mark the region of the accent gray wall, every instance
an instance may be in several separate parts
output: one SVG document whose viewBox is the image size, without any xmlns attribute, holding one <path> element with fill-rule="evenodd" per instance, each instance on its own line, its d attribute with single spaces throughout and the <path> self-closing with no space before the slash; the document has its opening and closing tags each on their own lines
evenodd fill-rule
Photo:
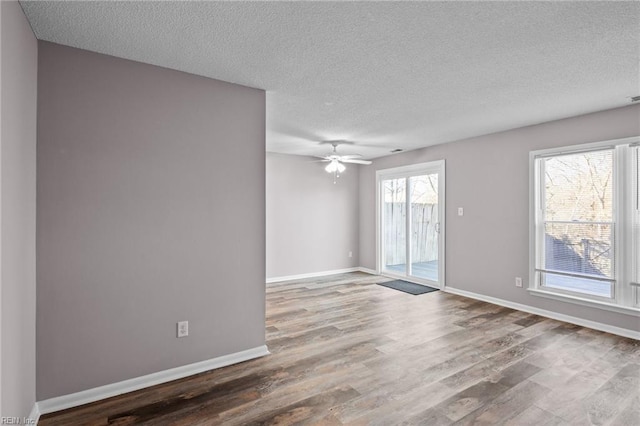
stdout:
<svg viewBox="0 0 640 426">
<path fill-rule="evenodd" d="M 533 150 L 635 136 L 640 135 L 640 105 L 625 107 L 435 146 L 374 160 L 374 165 L 360 168 L 360 266 L 375 269 L 375 170 L 441 159 L 446 159 L 446 285 L 455 288 L 632 330 L 640 330 L 640 318 L 529 295 L 526 289 L 514 287 L 515 276 L 523 277 L 526 286 L 529 275 L 529 152 Z M 464 207 L 464 217 L 457 216 L 457 207 Z"/>
<path fill-rule="evenodd" d="M 354 164 L 347 165 L 347 171 L 333 185 L 333 176 L 324 171 L 325 163 L 315 162 L 316 158 L 268 153 L 266 165 L 266 179 L 267 201 L 266 216 L 267 232 L 267 278 L 279 277 L 349 268 L 358 266 L 358 213 L 359 199 L 358 192 L 359 166 Z M 353 252 L 353 258 L 348 257 L 349 250 Z"/>
<path fill-rule="evenodd" d="M 28 416 L 35 402 L 36 392 L 35 365 L 36 361 L 36 295 L 35 264 L 36 244 L 35 239 L 36 219 L 36 154 L 37 42 L 19 4 L 14 1 L 1 1 L 0 6 L 0 49 L 1 53 L 0 86 L 1 98 L 0 117 L 0 178 L 1 182 L 0 213 L 1 256 L 0 297 L 1 308 L 0 323 L 0 412 L 2 416 Z"/>
<path fill-rule="evenodd" d="M 39 42 L 37 268 L 38 278 L 37 395 L 39 400 L 59 396 L 265 345 L 265 186 L 265 91 L 45 42 Z M 176 321 L 189 320 L 189 337 L 176 339 Z"/>
</svg>

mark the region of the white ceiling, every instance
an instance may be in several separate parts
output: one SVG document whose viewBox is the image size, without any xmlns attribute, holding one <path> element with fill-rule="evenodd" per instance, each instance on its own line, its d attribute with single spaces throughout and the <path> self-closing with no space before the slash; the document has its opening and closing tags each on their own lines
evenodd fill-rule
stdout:
<svg viewBox="0 0 640 426">
<path fill-rule="evenodd" d="M 394 147 L 406 150 L 630 104 L 630 96 L 640 95 L 640 2 L 255 2 L 20 2 L 38 38 L 49 41 L 250 86 L 267 90 L 267 151 L 311 155 L 328 153 L 330 146 L 317 144 L 321 140 L 346 139 L 356 143 L 339 149 L 343 153 L 359 152 L 369 159 L 388 154 Z"/>
</svg>

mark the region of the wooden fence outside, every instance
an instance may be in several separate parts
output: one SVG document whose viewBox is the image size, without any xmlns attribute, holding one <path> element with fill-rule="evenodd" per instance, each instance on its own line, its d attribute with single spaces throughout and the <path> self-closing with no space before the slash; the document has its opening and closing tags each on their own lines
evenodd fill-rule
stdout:
<svg viewBox="0 0 640 426">
<path fill-rule="evenodd" d="M 438 222 L 438 211 L 437 204 L 411 203 L 411 228 L 412 234 L 411 249 L 414 263 L 438 260 L 438 234 L 435 227 Z M 385 265 L 396 265 L 406 263 L 406 204 L 402 202 L 392 203 L 388 201 L 385 205 L 384 217 Z"/>
</svg>

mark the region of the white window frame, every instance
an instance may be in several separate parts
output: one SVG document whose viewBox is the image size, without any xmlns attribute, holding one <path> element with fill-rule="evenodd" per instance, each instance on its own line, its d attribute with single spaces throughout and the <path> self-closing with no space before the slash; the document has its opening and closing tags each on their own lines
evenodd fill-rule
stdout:
<svg viewBox="0 0 640 426">
<path fill-rule="evenodd" d="M 634 234 L 635 226 L 640 226 L 640 204 L 633 179 L 637 182 L 637 176 L 631 176 L 634 158 L 638 151 L 635 147 L 640 143 L 640 136 L 621 139 L 532 151 L 529 156 L 530 177 L 529 194 L 530 203 L 529 238 L 529 283 L 528 290 L 530 294 L 582 305 L 628 314 L 638 315 L 640 311 L 640 286 L 633 284 L 639 277 L 633 267 L 640 268 L 639 262 L 632 261 L 639 258 L 637 252 L 639 233 Z M 537 259 L 544 247 L 539 233 L 544 233 L 541 214 L 539 210 L 540 193 L 542 182 L 539 163 L 540 158 L 613 148 L 614 174 L 613 178 L 614 238 L 614 272 L 615 282 L 612 289 L 612 298 L 607 298 L 543 287 L 540 284 L 541 273 L 537 271 Z"/>
<path fill-rule="evenodd" d="M 631 235 L 630 242 L 628 253 L 633 258 L 628 260 L 630 281 L 633 289 L 634 306 L 640 310 L 640 260 L 634 263 L 632 259 L 636 259 L 640 259 L 640 141 L 631 145 L 632 154 L 628 156 L 628 168 L 634 172 L 628 194 L 627 200 L 630 205 L 626 208 L 631 211 L 632 217 L 630 222 L 631 228 L 626 232 Z"/>
</svg>

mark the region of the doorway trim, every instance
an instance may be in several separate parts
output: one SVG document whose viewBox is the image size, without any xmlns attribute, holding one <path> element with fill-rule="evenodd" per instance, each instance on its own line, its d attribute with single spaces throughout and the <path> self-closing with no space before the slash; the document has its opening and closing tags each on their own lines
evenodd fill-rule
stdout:
<svg viewBox="0 0 640 426">
<path fill-rule="evenodd" d="M 440 231 L 438 235 L 438 280 L 437 287 L 442 289 L 446 286 L 445 281 L 445 240 L 446 227 L 445 222 L 446 213 L 445 204 L 445 159 L 433 161 L 385 169 L 376 170 L 375 197 L 376 236 L 376 274 L 393 278 L 401 279 L 419 284 L 434 286 L 434 281 L 425 280 L 412 276 L 402 276 L 393 274 L 383 270 L 384 261 L 383 257 L 382 236 L 381 200 L 382 182 L 384 180 L 396 178 L 405 178 L 431 173 L 438 171 L 438 212 Z M 411 199 L 407 194 L 407 200 Z M 411 260 L 407 258 L 407 264 Z"/>
</svg>

